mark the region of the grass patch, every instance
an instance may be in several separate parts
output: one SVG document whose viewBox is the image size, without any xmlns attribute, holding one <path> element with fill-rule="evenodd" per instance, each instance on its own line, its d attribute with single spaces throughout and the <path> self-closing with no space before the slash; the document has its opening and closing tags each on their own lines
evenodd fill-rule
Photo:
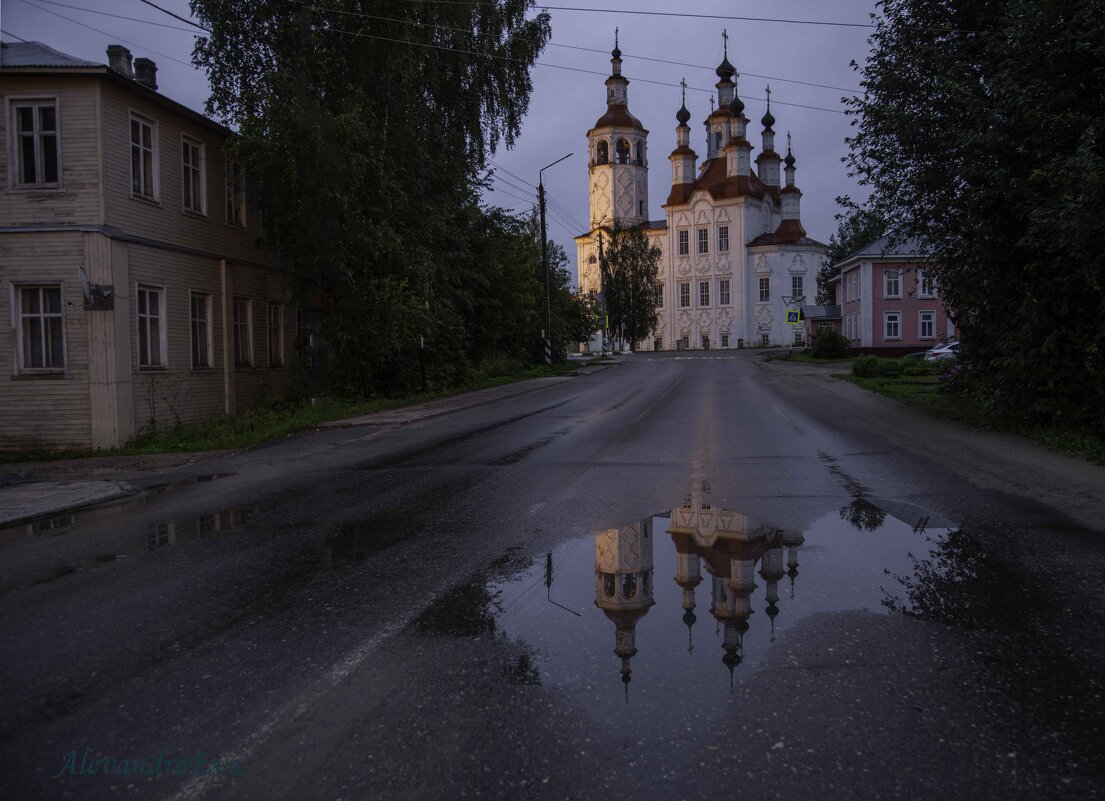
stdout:
<svg viewBox="0 0 1105 801">
<path fill-rule="evenodd" d="M 841 357 L 817 358 L 806 352 L 798 352 L 787 355 L 785 354 L 776 357 L 772 360 L 781 361 L 788 361 L 809 363 L 816 364 L 849 364 L 853 362 L 856 357 Z"/>
<path fill-rule="evenodd" d="M 312 428 L 321 423 L 403 407 L 427 401 L 530 379 L 560 375 L 577 369 L 578 365 L 566 363 L 545 367 L 534 367 L 509 374 L 485 378 L 465 385 L 399 398 L 382 398 L 327 400 L 318 404 L 285 402 L 249 410 L 237 415 L 209 419 L 142 436 L 124 447 L 107 450 L 73 450 L 0 453 L 0 464 L 30 461 L 45 461 L 96 456 L 123 456 L 233 449 L 253 446 Z"/>
<path fill-rule="evenodd" d="M 938 376 L 932 375 L 886 377 L 862 377 L 844 374 L 834 374 L 834 376 L 886 396 L 937 417 L 954 421 L 980 429 L 1011 433 L 1044 445 L 1055 450 L 1101 464 L 1105 464 L 1105 440 L 1091 432 L 1072 428 L 1068 429 L 1051 426 L 1032 426 L 1009 424 L 994 420 L 988 411 L 967 399 L 942 391 Z"/>
</svg>

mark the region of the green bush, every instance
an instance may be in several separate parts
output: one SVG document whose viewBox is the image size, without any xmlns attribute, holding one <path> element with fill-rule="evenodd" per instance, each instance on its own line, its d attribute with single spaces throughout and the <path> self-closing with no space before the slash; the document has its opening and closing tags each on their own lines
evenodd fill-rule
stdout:
<svg viewBox="0 0 1105 801">
<path fill-rule="evenodd" d="M 863 356 L 854 361 L 852 367 L 854 376 L 871 378 L 875 377 L 896 376 L 900 374 L 902 368 L 900 360 L 882 358 L 874 356 Z"/>
<path fill-rule="evenodd" d="M 842 358 L 846 355 L 849 344 L 848 339 L 833 329 L 823 329 L 816 334 L 812 342 L 811 354 L 814 358 L 825 359 Z"/>
<path fill-rule="evenodd" d="M 914 376 L 937 375 L 941 374 L 945 368 L 936 361 L 930 361 L 920 358 L 918 358 L 902 361 L 901 375 L 906 376 Z"/>
</svg>

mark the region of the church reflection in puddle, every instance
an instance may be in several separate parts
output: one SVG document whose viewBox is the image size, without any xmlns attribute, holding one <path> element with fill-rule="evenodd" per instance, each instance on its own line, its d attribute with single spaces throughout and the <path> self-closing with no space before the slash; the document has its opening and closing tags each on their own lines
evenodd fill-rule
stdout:
<svg viewBox="0 0 1105 801">
<path fill-rule="evenodd" d="M 798 571 L 798 550 L 805 540 L 800 532 L 786 532 L 769 524 L 753 522 L 748 516 L 711 505 L 708 483 L 700 486 L 679 507 L 671 511 L 667 532 L 675 546 L 675 582 L 682 590 L 683 622 L 688 630 L 688 653 L 693 652 L 693 629 L 698 620 L 696 592 L 707 578 L 710 595 L 709 612 L 722 636 L 722 662 L 731 672 L 741 663 L 744 636 L 750 628 L 757 571 L 764 584 L 765 613 L 770 622 L 772 641 L 775 633 L 775 619 L 779 613 L 779 582 L 789 577 L 791 596 Z M 615 625 L 615 653 L 621 660 L 621 681 L 627 685 L 631 679 L 631 659 L 636 653 L 636 626 L 655 603 L 653 588 L 653 517 L 629 526 L 600 532 L 595 537 L 595 604 Z"/>
</svg>

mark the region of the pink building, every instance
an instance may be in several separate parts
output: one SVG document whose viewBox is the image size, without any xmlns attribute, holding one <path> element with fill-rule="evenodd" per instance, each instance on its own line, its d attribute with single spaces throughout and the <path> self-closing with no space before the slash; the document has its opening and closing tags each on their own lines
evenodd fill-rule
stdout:
<svg viewBox="0 0 1105 801">
<path fill-rule="evenodd" d="M 920 254 L 915 241 L 907 241 L 891 247 L 883 237 L 857 251 L 838 264 L 837 293 L 841 308 L 841 330 L 855 349 L 889 355 L 896 355 L 926 349 L 956 336 L 955 328 L 938 297 L 935 279 L 927 257 Z"/>
</svg>

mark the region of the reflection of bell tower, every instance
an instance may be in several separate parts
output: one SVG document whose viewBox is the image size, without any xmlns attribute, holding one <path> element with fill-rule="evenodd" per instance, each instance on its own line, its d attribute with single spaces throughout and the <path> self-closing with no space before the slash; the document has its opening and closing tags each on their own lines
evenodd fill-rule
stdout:
<svg viewBox="0 0 1105 801">
<path fill-rule="evenodd" d="M 778 588 L 778 582 L 785 576 L 784 565 L 784 550 L 781 536 L 777 536 L 763 555 L 760 573 L 766 584 L 766 598 L 767 602 L 766 613 L 771 621 L 773 641 L 775 634 L 775 619 L 779 613 L 777 604 L 779 599 Z"/>
<path fill-rule="evenodd" d="M 688 652 L 693 651 L 693 627 L 697 620 L 694 610 L 696 606 L 695 589 L 702 582 L 701 567 L 701 559 L 691 537 L 684 534 L 673 534 L 676 550 L 676 572 L 675 581 L 682 589 L 682 606 L 684 610 L 683 621 L 688 629 Z"/>
<path fill-rule="evenodd" d="M 653 546 L 651 532 L 651 518 L 640 523 L 617 529 L 610 529 L 596 535 L 596 604 L 616 626 L 615 653 L 621 660 L 622 680 L 627 686 L 630 680 L 630 660 L 637 652 L 635 645 L 635 627 L 654 603 L 653 594 Z"/>
<path fill-rule="evenodd" d="M 783 544 L 787 549 L 787 574 L 790 579 L 790 597 L 794 599 L 794 588 L 795 580 L 798 574 L 798 550 L 804 542 L 804 536 L 799 532 L 787 532 L 783 537 Z"/>
</svg>

